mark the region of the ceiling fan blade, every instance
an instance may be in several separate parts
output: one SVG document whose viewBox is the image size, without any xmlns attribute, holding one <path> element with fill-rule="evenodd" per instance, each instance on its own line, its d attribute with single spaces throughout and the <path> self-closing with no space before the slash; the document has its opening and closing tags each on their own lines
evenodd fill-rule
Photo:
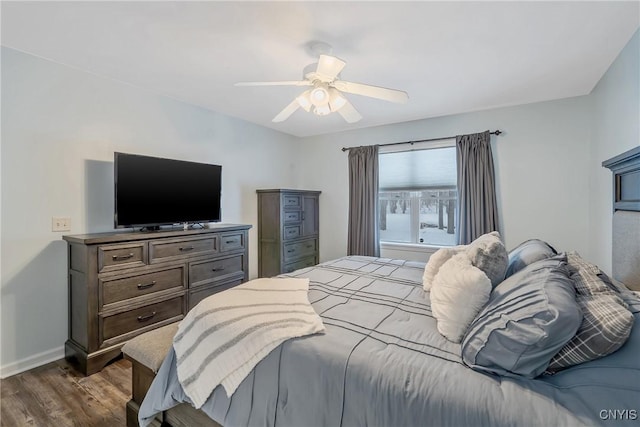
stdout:
<svg viewBox="0 0 640 427">
<path fill-rule="evenodd" d="M 353 106 L 349 101 L 346 101 L 344 105 L 337 112 L 344 118 L 347 123 L 353 123 L 357 122 L 363 118 L 360 114 Z"/>
<path fill-rule="evenodd" d="M 343 92 L 365 96 L 384 100 L 397 103 L 405 103 L 408 99 L 408 94 L 403 91 L 358 83 L 349 82 L 340 80 L 336 80 L 330 85 Z"/>
<path fill-rule="evenodd" d="M 262 82 L 239 82 L 234 84 L 234 86 L 310 86 L 314 84 L 309 81 L 305 80 L 303 81 L 284 81 Z"/>
<path fill-rule="evenodd" d="M 281 122 L 285 120 L 291 116 L 300 106 L 296 98 L 294 100 L 279 113 L 272 119 L 272 122 Z"/>
<path fill-rule="evenodd" d="M 319 55 L 319 59 L 317 67 L 316 72 L 321 78 L 322 80 L 331 81 L 335 79 L 342 70 L 345 67 L 346 63 L 338 58 L 328 55 Z"/>
</svg>

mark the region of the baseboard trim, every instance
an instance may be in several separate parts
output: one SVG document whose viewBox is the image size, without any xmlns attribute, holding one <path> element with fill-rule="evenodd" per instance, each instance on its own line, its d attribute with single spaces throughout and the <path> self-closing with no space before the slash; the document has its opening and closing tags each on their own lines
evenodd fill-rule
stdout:
<svg viewBox="0 0 640 427">
<path fill-rule="evenodd" d="M 43 365 L 54 361 L 62 359 L 65 357 L 64 346 L 43 352 L 42 352 L 8 364 L 0 367 L 0 379 L 3 379 Z"/>
</svg>

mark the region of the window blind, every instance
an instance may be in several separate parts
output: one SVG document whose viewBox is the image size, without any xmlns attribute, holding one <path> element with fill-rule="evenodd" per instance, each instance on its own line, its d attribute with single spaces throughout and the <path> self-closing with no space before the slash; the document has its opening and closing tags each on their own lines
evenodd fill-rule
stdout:
<svg viewBox="0 0 640 427">
<path fill-rule="evenodd" d="M 456 189 L 457 180 L 456 159 L 456 150 L 454 146 L 445 147 L 398 152 L 380 153 L 379 158 L 379 191 L 408 191 L 420 189 Z"/>
</svg>

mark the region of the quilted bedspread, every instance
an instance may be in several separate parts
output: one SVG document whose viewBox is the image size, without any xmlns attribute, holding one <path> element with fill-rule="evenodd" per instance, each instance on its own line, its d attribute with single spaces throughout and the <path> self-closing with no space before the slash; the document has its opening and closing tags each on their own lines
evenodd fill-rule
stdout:
<svg viewBox="0 0 640 427">
<path fill-rule="evenodd" d="M 570 368 L 554 375 L 534 379 L 501 377 L 477 372 L 464 365 L 460 356 L 460 345 L 449 342 L 438 333 L 429 302 L 429 295 L 422 288 L 423 263 L 366 257 L 345 257 L 283 276 L 310 279 L 308 299 L 326 327 L 326 333 L 286 341 L 269 353 L 242 382 L 230 398 L 222 387 L 217 387 L 202 408 L 213 419 L 224 426 L 394 426 L 453 425 L 457 426 L 606 425 L 639 425 L 640 414 L 640 300 L 630 292 L 623 294 L 635 315 L 635 324 L 628 342 L 617 352 L 607 357 Z M 165 360 L 140 409 L 140 421 L 143 426 L 157 413 L 189 400 L 177 379 L 175 354 L 172 350 Z"/>
</svg>

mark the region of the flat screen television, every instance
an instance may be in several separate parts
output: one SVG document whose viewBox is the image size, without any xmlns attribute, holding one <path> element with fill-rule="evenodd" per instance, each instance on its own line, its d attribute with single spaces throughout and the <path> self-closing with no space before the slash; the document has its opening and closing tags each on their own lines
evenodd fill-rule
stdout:
<svg viewBox="0 0 640 427">
<path fill-rule="evenodd" d="M 115 152 L 114 156 L 115 206 L 115 228 L 133 227 L 156 228 L 162 224 L 219 222 L 221 218 L 221 166 L 217 165 Z"/>
</svg>

